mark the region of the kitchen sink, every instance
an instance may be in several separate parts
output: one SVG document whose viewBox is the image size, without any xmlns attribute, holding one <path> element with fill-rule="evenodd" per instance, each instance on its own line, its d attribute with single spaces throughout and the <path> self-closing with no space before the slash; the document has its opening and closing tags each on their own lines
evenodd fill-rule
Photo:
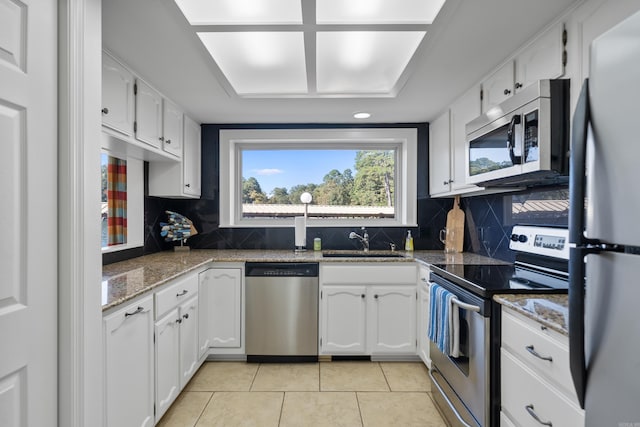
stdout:
<svg viewBox="0 0 640 427">
<path fill-rule="evenodd" d="M 405 258 L 404 254 L 387 251 L 372 251 L 368 252 L 360 251 L 343 251 L 337 252 L 323 252 L 323 258 Z"/>
</svg>

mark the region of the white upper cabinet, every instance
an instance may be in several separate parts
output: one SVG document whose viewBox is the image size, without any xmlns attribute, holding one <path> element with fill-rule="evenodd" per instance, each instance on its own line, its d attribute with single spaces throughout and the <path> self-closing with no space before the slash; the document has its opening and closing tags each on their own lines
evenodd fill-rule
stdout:
<svg viewBox="0 0 640 427">
<path fill-rule="evenodd" d="M 448 109 L 445 113 L 430 123 L 429 156 L 429 177 L 430 195 L 433 196 L 449 192 L 451 183 L 450 170 L 450 113 Z"/>
<path fill-rule="evenodd" d="M 163 101 L 163 150 L 178 157 L 182 157 L 182 146 L 183 138 L 182 134 L 183 130 L 183 112 L 176 104 L 165 98 Z"/>
<path fill-rule="evenodd" d="M 486 113 L 490 109 L 529 85 L 541 79 L 552 79 L 562 77 L 564 74 L 566 61 L 565 52 L 566 39 L 564 33 L 564 23 L 558 23 L 543 33 L 535 39 L 511 60 L 498 69 L 482 83 L 482 112 Z"/>
<path fill-rule="evenodd" d="M 135 128 L 135 138 L 140 141 L 150 145 L 155 148 L 162 149 L 162 96 L 155 90 L 143 81 L 137 78 L 135 94 L 136 99 L 135 106 L 136 117 Z"/>
<path fill-rule="evenodd" d="M 133 91 L 134 77 L 124 66 L 107 54 L 103 52 L 102 59 L 102 122 L 104 126 L 116 131 L 126 136 L 131 136 L 133 132 L 134 108 L 134 95 Z"/>
<path fill-rule="evenodd" d="M 479 86 L 475 85 L 453 103 L 450 109 L 451 113 L 451 154 L 452 158 L 451 165 L 451 190 L 460 193 L 481 190 L 482 188 L 475 185 L 466 184 L 466 161 L 467 157 L 466 138 L 466 124 L 481 115 L 481 102 L 479 94 Z"/>
<path fill-rule="evenodd" d="M 482 83 L 482 111 L 485 112 L 489 110 L 493 106 L 497 105 L 509 97 L 512 96 L 515 90 L 515 70 L 515 66 L 514 61 L 510 61 L 495 72 Z"/>
<path fill-rule="evenodd" d="M 183 193 L 196 197 L 200 197 L 201 193 L 201 129 L 200 125 L 185 115 L 184 120 L 183 163 Z"/>
</svg>

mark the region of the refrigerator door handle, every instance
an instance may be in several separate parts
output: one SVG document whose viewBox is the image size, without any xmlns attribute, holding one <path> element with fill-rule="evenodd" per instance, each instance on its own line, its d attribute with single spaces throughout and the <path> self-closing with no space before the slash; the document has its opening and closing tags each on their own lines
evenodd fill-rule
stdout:
<svg viewBox="0 0 640 427">
<path fill-rule="evenodd" d="M 586 243 L 586 238 L 584 237 L 585 221 L 585 207 L 584 203 L 586 192 L 586 160 L 587 138 L 590 118 L 589 95 L 589 81 L 585 78 L 574 115 L 572 129 L 572 138 L 570 156 L 570 175 L 569 188 L 570 192 L 569 215 L 569 242 L 578 245 L 582 245 Z"/>
</svg>

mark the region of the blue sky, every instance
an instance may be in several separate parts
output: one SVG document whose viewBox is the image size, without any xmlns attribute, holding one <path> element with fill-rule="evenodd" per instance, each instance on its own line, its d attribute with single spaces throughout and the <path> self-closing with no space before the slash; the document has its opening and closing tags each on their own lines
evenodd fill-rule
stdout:
<svg viewBox="0 0 640 427">
<path fill-rule="evenodd" d="M 260 184 L 263 191 L 268 194 L 276 187 L 285 187 L 289 190 L 293 185 L 310 183 L 321 184 L 324 175 L 335 168 L 341 172 L 348 168 L 355 174 L 354 166 L 356 150 L 284 150 L 280 151 L 272 150 L 243 150 L 242 163 L 243 178 L 255 177 Z"/>
</svg>

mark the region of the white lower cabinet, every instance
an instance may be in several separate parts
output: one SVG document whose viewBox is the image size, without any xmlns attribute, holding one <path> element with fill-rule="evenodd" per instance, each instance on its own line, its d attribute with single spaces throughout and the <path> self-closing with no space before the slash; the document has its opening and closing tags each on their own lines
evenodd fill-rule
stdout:
<svg viewBox="0 0 640 427">
<path fill-rule="evenodd" d="M 542 424 L 546 425 L 579 427 L 584 426 L 584 411 L 579 407 L 572 385 L 569 369 L 568 337 L 547 328 L 542 325 L 507 308 L 502 307 L 502 335 L 500 380 L 501 384 L 501 426 L 537 427 Z"/>
<path fill-rule="evenodd" d="M 156 410 L 155 417 L 156 423 L 167 410 L 195 372 L 198 366 L 198 275 L 194 274 L 185 278 L 155 294 L 156 311 L 155 334 L 155 397 Z"/>
<path fill-rule="evenodd" d="M 212 354 L 239 354 L 244 352 L 242 335 L 243 315 L 243 272 L 241 267 L 236 268 L 210 268 L 199 274 L 200 300 L 200 327 L 198 341 L 199 355 L 204 355 L 209 349 Z"/>
<path fill-rule="evenodd" d="M 373 264 L 363 265 L 321 265 L 320 326 L 320 353 L 340 355 L 371 355 L 380 354 L 403 355 L 416 355 L 416 268 L 414 264 L 406 265 L 385 263 L 384 265 Z"/>
<path fill-rule="evenodd" d="M 322 319 L 321 352 L 331 354 L 366 354 L 366 287 L 350 285 L 328 285 L 322 287 L 320 305 L 320 315 Z"/>
<path fill-rule="evenodd" d="M 419 266 L 418 297 L 417 329 L 418 347 L 418 355 L 429 369 L 431 366 L 431 362 L 429 350 L 429 344 L 428 331 L 430 316 L 430 284 L 429 280 L 430 270 L 427 266 Z"/>
<path fill-rule="evenodd" d="M 153 335 L 154 325 L 152 296 L 150 295 L 103 317 L 103 331 L 105 355 L 104 368 L 105 397 L 104 425 L 110 427 L 130 426 L 141 427 L 152 426 L 154 422 L 154 350 Z"/>
</svg>

